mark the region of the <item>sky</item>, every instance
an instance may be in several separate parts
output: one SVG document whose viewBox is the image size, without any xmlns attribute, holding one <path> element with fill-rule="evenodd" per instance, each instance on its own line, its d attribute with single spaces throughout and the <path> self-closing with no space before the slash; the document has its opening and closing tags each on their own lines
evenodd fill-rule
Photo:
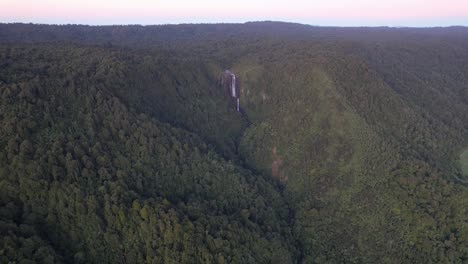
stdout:
<svg viewBox="0 0 468 264">
<path fill-rule="evenodd" d="M 324 26 L 397 26 L 424 27 L 462 25 L 468 26 L 468 0 L 236 0 L 232 1 L 220 0 L 0 0 L 0 22 L 5 23 L 15 22 L 57 24 L 88 24 L 92 25 L 133 24 L 149 25 L 154 24 L 205 23 L 223 23 L 272 20 L 279 21 L 296 22 L 306 24 Z"/>
</svg>

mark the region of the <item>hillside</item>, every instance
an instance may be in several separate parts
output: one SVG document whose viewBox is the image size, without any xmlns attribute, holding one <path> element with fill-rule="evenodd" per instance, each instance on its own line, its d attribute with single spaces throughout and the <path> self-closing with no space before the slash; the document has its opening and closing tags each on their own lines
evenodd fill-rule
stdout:
<svg viewBox="0 0 468 264">
<path fill-rule="evenodd" d="M 464 28 L 403 29 L 381 28 L 323 28 L 287 23 L 263 22 L 240 24 L 158 26 L 118 26 L 106 27 L 0 24 L 0 189 L 0 260 L 57 263 L 446 263 L 468 262 L 468 193 L 463 151 L 468 145 L 468 30 Z M 220 81 L 225 69 L 235 72 L 240 88 L 241 111 L 237 112 Z"/>
</svg>

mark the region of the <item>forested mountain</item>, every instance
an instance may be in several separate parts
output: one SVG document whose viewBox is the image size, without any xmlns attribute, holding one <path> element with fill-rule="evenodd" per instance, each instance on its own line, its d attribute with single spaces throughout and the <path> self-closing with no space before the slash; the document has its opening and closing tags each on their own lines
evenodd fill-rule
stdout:
<svg viewBox="0 0 468 264">
<path fill-rule="evenodd" d="M 27 263 L 468 263 L 468 176 L 463 169 L 468 165 L 463 153 L 468 149 L 468 29 L 461 27 L 421 29 L 405 28 L 327 28 L 274 22 L 239 24 L 95 27 L 75 25 L 0 24 L 0 263 Z M 221 79 L 226 68 L 235 73 L 240 90 L 241 111 L 237 112 Z"/>
</svg>

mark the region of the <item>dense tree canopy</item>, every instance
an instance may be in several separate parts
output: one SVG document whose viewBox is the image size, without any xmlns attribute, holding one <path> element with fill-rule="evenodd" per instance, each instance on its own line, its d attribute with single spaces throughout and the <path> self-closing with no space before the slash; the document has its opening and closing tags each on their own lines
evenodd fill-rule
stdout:
<svg viewBox="0 0 468 264">
<path fill-rule="evenodd" d="M 362 29 L 318 28 L 295 24 L 266 22 L 242 24 L 159 26 L 111 26 L 107 27 L 0 24 L 0 262 L 27 263 L 424 263 L 464 263 L 468 261 L 468 192 L 461 154 L 468 147 L 468 31 L 464 28 L 405 29 L 373 28 Z M 241 112 L 236 111 L 219 79 L 226 68 L 235 73 L 241 88 Z"/>
</svg>

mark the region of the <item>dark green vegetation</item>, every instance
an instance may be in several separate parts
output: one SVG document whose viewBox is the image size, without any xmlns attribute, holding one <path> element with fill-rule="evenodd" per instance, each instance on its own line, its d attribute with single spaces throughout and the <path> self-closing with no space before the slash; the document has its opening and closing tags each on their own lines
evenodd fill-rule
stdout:
<svg viewBox="0 0 468 264">
<path fill-rule="evenodd" d="M 459 160 L 460 146 L 468 146 L 468 30 L 463 28 L 417 29 L 356 29 L 318 28 L 284 23 L 250 23 L 242 25 L 194 25 L 143 27 L 138 26 L 92 27 L 82 26 L 0 25 L 0 262 L 35 263 L 447 263 L 468 263 L 468 190 Z M 236 112 L 228 95 L 219 85 L 223 69 L 232 69 L 241 84 L 241 113 Z"/>
<path fill-rule="evenodd" d="M 463 176 L 468 177 L 468 149 L 465 149 L 460 156 L 460 162 L 463 175 Z"/>
</svg>

